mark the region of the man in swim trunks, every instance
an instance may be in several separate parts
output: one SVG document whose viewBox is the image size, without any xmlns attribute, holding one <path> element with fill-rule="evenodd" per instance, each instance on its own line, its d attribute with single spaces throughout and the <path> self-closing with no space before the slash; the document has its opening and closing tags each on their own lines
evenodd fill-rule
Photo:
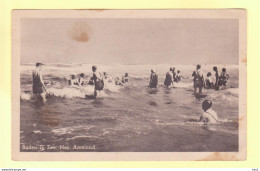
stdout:
<svg viewBox="0 0 260 171">
<path fill-rule="evenodd" d="M 154 88 L 156 88 L 158 83 L 158 76 L 153 68 L 152 70 L 151 68 L 151 74 L 150 78 L 149 87 Z"/>
<path fill-rule="evenodd" d="M 41 70 L 43 65 L 42 63 L 36 63 L 36 68 L 37 69 L 33 70 L 32 74 L 33 84 L 32 89 L 33 87 L 33 94 L 37 96 L 40 96 L 43 103 L 47 102 L 46 101 L 46 88 L 44 84 L 43 77 L 42 79 L 42 74 Z"/>
<path fill-rule="evenodd" d="M 204 81 L 203 72 L 201 70 L 201 65 L 197 65 L 196 68 L 197 69 L 193 72 L 192 76 L 194 77 L 193 82 L 194 80 L 194 94 L 198 93 L 197 92 L 197 88 L 199 88 L 199 93 L 202 93 L 202 89 L 204 85 Z"/>
<path fill-rule="evenodd" d="M 211 109 L 212 105 L 212 102 L 209 100 L 204 100 L 202 104 L 202 108 L 204 112 L 200 117 L 200 118 L 199 122 L 203 122 L 204 124 L 211 123 L 217 123 L 219 120 L 217 113 L 213 110 Z"/>
</svg>

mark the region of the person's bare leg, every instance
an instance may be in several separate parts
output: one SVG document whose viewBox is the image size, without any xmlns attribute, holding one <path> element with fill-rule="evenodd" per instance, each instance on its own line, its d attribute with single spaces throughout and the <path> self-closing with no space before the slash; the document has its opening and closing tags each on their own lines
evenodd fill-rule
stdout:
<svg viewBox="0 0 260 171">
<path fill-rule="evenodd" d="M 44 103 L 48 100 L 46 100 L 46 96 L 45 92 L 43 93 L 40 94 L 40 95 L 42 99 L 43 104 Z"/>
<path fill-rule="evenodd" d="M 97 96 L 97 92 L 95 88 L 94 93 L 94 98 L 98 97 Z"/>
</svg>

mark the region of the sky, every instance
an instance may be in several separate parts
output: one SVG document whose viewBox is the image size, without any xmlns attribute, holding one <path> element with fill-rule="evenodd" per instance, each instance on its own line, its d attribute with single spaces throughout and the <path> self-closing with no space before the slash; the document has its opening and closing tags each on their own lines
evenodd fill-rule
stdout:
<svg viewBox="0 0 260 171">
<path fill-rule="evenodd" d="M 33 63 L 37 62 L 48 63 L 76 63 L 99 64 L 196 64 L 238 64 L 239 52 L 239 31 L 238 20 L 234 19 L 166 19 L 162 18 L 158 19 L 128 19 L 116 18 L 100 19 L 96 18 L 80 19 L 48 19 L 26 18 L 21 20 L 21 63 Z"/>
</svg>

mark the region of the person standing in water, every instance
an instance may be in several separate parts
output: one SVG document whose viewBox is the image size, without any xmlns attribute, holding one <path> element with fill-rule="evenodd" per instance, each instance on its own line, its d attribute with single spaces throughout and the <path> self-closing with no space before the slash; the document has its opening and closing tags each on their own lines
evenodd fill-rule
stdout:
<svg viewBox="0 0 260 171">
<path fill-rule="evenodd" d="M 176 76 L 175 67 L 172 67 L 172 72 L 173 82 L 176 78 Z"/>
<path fill-rule="evenodd" d="M 174 81 L 175 82 L 177 83 L 181 81 L 181 78 L 188 79 L 188 77 L 184 78 L 186 77 L 184 77 L 180 74 L 180 70 L 178 70 L 175 76 Z"/>
<path fill-rule="evenodd" d="M 219 82 L 218 84 L 219 80 L 219 77 L 218 70 L 216 66 L 214 66 L 213 69 L 214 72 L 215 70 L 215 89 L 218 90 L 219 90 Z"/>
<path fill-rule="evenodd" d="M 170 68 L 170 71 L 166 73 L 166 77 L 164 83 L 165 86 L 170 87 L 168 86 L 173 85 L 173 74 L 172 70 L 174 69 Z"/>
<path fill-rule="evenodd" d="M 36 68 L 37 69 L 33 70 L 32 74 L 33 84 L 32 89 L 33 87 L 33 94 L 37 96 L 40 96 L 43 103 L 47 102 L 46 101 L 46 88 L 44 84 L 43 77 L 42 79 L 42 74 L 41 70 L 43 65 L 42 63 L 36 63 Z"/>
<path fill-rule="evenodd" d="M 226 72 L 226 68 L 224 68 L 223 67 L 222 72 L 219 77 L 219 81 L 218 84 L 219 86 L 223 86 L 226 87 L 227 81 L 229 78 L 229 76 Z"/>
<path fill-rule="evenodd" d="M 194 77 L 193 82 L 194 80 L 194 94 L 198 93 L 197 92 L 197 88 L 199 88 L 199 93 L 202 93 L 202 89 L 204 85 L 204 79 L 202 71 L 199 69 L 201 69 L 201 65 L 197 65 L 196 68 L 197 69 L 193 72 L 192 76 Z"/>
<path fill-rule="evenodd" d="M 76 79 L 75 75 L 73 74 L 72 73 L 71 78 L 69 81 L 69 85 L 75 86 L 73 85 L 79 85 L 78 81 Z"/>
<path fill-rule="evenodd" d="M 104 82 L 102 78 L 100 77 L 100 73 L 98 76 L 97 72 L 97 68 L 96 66 L 92 66 L 93 75 L 92 77 L 94 81 L 94 98 L 96 98 L 97 94 L 97 90 L 103 90 L 104 86 Z"/>
<path fill-rule="evenodd" d="M 204 88 L 209 89 L 210 89 L 214 88 L 214 84 L 211 76 L 211 72 L 209 72 L 208 71 L 207 76 L 205 80 L 205 84 Z"/>
<path fill-rule="evenodd" d="M 122 83 L 128 83 L 129 79 L 128 81 L 128 73 L 124 73 L 126 74 L 122 77 Z"/>
<path fill-rule="evenodd" d="M 82 73 L 79 75 L 78 84 L 82 86 L 84 85 L 84 73 Z"/>
<path fill-rule="evenodd" d="M 158 76 L 153 68 L 152 70 L 151 68 L 151 74 L 150 78 L 149 87 L 154 88 L 156 88 L 158 83 Z"/>
</svg>

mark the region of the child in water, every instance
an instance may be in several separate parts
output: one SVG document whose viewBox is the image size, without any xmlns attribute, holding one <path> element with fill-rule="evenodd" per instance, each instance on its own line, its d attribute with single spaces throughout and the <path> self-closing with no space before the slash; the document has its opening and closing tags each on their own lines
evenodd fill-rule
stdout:
<svg viewBox="0 0 260 171">
<path fill-rule="evenodd" d="M 207 76 L 205 80 L 205 88 L 209 89 L 214 88 L 214 85 L 213 80 L 211 74 L 211 72 L 209 72 L 208 71 Z"/>
<path fill-rule="evenodd" d="M 212 102 L 209 100 L 204 100 L 202 104 L 202 108 L 204 112 L 200 117 L 200 118 L 199 122 L 203 122 L 204 124 L 211 123 L 217 123 L 219 119 L 218 120 L 218 116 L 217 113 L 213 110 L 211 109 L 212 105 Z"/>
<path fill-rule="evenodd" d="M 229 78 L 229 76 L 226 72 L 226 68 L 223 68 L 221 73 L 219 77 L 219 80 L 218 85 L 220 86 L 224 86 L 225 87 L 227 83 L 227 81 Z"/>
</svg>

